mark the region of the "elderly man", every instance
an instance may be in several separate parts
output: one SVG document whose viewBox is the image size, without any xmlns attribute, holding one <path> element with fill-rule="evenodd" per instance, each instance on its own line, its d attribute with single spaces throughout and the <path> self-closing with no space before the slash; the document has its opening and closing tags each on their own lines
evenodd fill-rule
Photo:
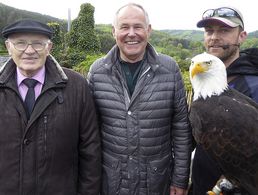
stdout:
<svg viewBox="0 0 258 195">
<path fill-rule="evenodd" d="M 0 70 L 0 100 L 1 104 L 0 117 L 0 194 L 7 195 L 83 195 L 99 195 L 101 161 L 99 133 L 93 101 L 85 78 L 70 70 L 61 67 L 55 59 L 50 55 L 52 31 L 47 25 L 34 20 L 21 20 L 4 28 L 2 34 L 6 39 L 5 44 L 11 57 Z"/>
</svg>

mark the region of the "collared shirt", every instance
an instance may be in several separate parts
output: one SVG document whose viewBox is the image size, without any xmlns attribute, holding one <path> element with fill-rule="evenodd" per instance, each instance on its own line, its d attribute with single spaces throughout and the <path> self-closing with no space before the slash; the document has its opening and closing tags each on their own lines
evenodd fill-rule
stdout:
<svg viewBox="0 0 258 195">
<path fill-rule="evenodd" d="M 45 66 L 44 66 L 37 72 L 38 73 L 31 78 L 34 79 L 38 81 L 38 82 L 34 89 L 35 91 L 35 96 L 36 100 L 37 98 L 40 94 L 44 83 L 45 77 Z M 21 73 L 19 69 L 17 67 L 16 73 L 17 71 L 17 83 L 18 89 L 23 100 L 24 102 L 25 98 L 26 94 L 27 94 L 28 88 L 22 81 L 28 77 L 26 77 L 23 75 Z"/>
</svg>

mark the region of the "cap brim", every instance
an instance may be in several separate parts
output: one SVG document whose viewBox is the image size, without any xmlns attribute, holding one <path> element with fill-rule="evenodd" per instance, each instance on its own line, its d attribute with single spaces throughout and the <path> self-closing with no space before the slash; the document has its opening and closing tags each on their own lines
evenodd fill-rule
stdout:
<svg viewBox="0 0 258 195">
<path fill-rule="evenodd" d="M 199 28 L 208 26 L 210 23 L 215 22 L 222 23 L 222 24 L 233 28 L 239 26 L 239 24 L 237 24 L 225 18 L 217 17 L 209 17 L 211 18 L 207 18 L 202 20 L 197 23 L 197 27 L 199 27 Z"/>
</svg>

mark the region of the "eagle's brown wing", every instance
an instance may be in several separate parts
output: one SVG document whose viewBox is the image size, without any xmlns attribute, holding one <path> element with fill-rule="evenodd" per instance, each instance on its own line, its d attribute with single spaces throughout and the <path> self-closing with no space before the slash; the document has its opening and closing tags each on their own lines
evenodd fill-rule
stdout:
<svg viewBox="0 0 258 195">
<path fill-rule="evenodd" d="M 228 90 L 219 96 L 213 96 L 204 100 L 200 99 L 192 103 L 190 113 L 190 119 L 193 130 L 193 134 L 198 144 L 199 142 L 211 157 L 211 158 L 215 160 L 221 168 L 225 176 L 234 183 L 241 186 L 247 190 L 251 195 L 258 195 L 258 105 L 248 97 L 232 90 Z"/>
</svg>

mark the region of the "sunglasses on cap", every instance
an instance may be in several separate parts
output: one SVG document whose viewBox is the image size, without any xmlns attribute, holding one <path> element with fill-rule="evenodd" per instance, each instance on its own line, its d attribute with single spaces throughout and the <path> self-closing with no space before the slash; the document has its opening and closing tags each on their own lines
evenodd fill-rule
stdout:
<svg viewBox="0 0 258 195">
<path fill-rule="evenodd" d="M 202 18 L 205 19 L 216 16 L 219 17 L 224 17 L 222 18 L 231 17 L 236 17 L 243 23 L 242 17 L 233 9 L 225 7 L 220 7 L 222 8 L 213 9 L 209 9 L 204 12 Z"/>
</svg>

